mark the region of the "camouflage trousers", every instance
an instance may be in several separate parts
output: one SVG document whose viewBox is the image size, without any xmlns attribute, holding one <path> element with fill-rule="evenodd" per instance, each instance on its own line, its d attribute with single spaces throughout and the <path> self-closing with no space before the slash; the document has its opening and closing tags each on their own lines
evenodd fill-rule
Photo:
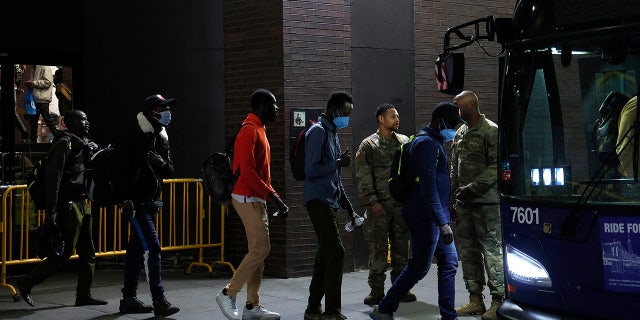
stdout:
<svg viewBox="0 0 640 320">
<path fill-rule="evenodd" d="M 409 252 L 409 234 L 408 229 L 401 215 L 401 206 L 392 204 L 382 204 L 385 210 L 385 216 L 377 217 L 369 213 L 363 227 L 364 236 L 368 243 L 369 255 L 369 272 L 368 283 L 370 287 L 384 290 L 384 285 L 386 278 L 386 274 L 388 263 L 388 255 L 390 251 L 391 263 L 391 270 L 390 277 L 392 282 L 398 277 L 407 263 Z"/>
<path fill-rule="evenodd" d="M 453 229 L 458 249 L 458 254 L 462 265 L 463 277 L 467 290 L 471 293 L 482 293 L 486 282 L 492 296 L 504 296 L 504 273 L 501 232 L 501 224 L 499 208 L 498 204 L 463 204 L 456 202 L 457 219 Z M 488 275 L 485 279 L 485 270 Z"/>
</svg>

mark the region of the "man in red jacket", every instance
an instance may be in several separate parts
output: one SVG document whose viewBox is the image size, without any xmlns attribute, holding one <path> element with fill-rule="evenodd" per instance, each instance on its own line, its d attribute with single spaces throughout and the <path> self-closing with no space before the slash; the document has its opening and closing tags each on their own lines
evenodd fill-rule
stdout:
<svg viewBox="0 0 640 320">
<path fill-rule="evenodd" d="M 226 318 L 233 320 L 239 320 L 240 317 L 236 303 L 237 294 L 247 283 L 247 297 L 242 319 L 281 319 L 279 314 L 268 310 L 260 305 L 258 290 L 261 284 L 264 267 L 264 261 L 270 251 L 270 244 L 266 203 L 268 199 L 278 206 L 278 215 L 285 219 L 289 209 L 271 185 L 270 172 L 270 146 L 266 136 L 266 130 L 265 123 L 276 121 L 278 113 L 275 96 L 269 91 L 264 89 L 258 89 L 251 96 L 252 111 L 243 122 L 234 144 L 233 171 L 237 177 L 232 194 L 232 205 L 244 224 L 248 246 L 248 252 L 243 259 L 229 283 L 217 296 L 216 300 Z"/>
</svg>

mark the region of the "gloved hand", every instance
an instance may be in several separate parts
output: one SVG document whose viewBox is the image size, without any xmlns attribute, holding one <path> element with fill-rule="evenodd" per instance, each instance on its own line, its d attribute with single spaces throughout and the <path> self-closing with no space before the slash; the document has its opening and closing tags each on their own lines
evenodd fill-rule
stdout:
<svg viewBox="0 0 640 320">
<path fill-rule="evenodd" d="M 449 224 L 446 224 L 440 227 L 440 235 L 442 240 L 444 244 L 448 244 L 452 243 L 454 239 L 453 236 L 453 232 Z"/>
<path fill-rule="evenodd" d="M 359 226 L 356 222 L 356 219 L 361 217 L 360 216 L 356 214 L 353 208 L 350 208 L 346 211 L 348 211 L 348 214 L 351 220 L 351 225 L 352 225 L 354 230 L 359 228 L 361 227 L 361 223 Z"/>
<path fill-rule="evenodd" d="M 126 200 L 120 205 L 120 209 L 123 216 L 126 220 L 130 220 L 133 216 L 134 210 L 134 205 L 132 201 L 130 200 Z"/>
<path fill-rule="evenodd" d="M 343 167 L 348 167 L 350 164 L 351 157 L 349 153 L 349 150 L 345 150 L 341 155 L 336 161 L 338 164 L 339 165 Z"/>
<path fill-rule="evenodd" d="M 44 225 L 51 226 L 56 225 L 57 223 L 57 213 L 53 211 L 46 211 L 45 214 Z"/>
<path fill-rule="evenodd" d="M 288 216 L 289 208 L 278 195 L 274 192 L 270 194 L 269 195 L 269 200 L 275 203 L 278 207 L 278 211 L 276 211 L 273 215 L 274 217 L 277 216 L 285 220 Z"/>
</svg>

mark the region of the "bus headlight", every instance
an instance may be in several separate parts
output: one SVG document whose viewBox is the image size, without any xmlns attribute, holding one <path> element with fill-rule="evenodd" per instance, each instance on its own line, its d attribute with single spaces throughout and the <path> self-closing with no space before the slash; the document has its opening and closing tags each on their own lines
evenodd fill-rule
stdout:
<svg viewBox="0 0 640 320">
<path fill-rule="evenodd" d="M 552 287 L 552 282 L 548 273 L 541 263 L 509 245 L 506 245 L 506 249 L 507 271 L 509 276 L 513 279 L 520 282 L 544 287 Z"/>
</svg>

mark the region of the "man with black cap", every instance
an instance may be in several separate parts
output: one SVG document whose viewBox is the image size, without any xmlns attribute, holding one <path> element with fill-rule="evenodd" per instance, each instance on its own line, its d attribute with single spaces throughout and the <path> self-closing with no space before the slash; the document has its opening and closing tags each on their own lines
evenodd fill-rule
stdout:
<svg viewBox="0 0 640 320">
<path fill-rule="evenodd" d="M 449 225 L 450 219 L 449 205 L 450 193 L 450 180 L 447 156 L 444 143 L 452 140 L 455 134 L 455 127 L 464 121 L 459 117 L 458 107 L 449 102 L 442 102 L 437 105 L 433 112 L 430 124 L 422 128 L 410 144 L 409 149 L 410 164 L 409 174 L 417 179 L 403 204 L 402 215 L 409 229 L 411 254 L 407 265 L 386 294 L 370 314 L 373 320 L 386 320 L 393 319 L 393 313 L 398 309 L 399 303 L 409 290 L 428 273 L 434 256 L 437 260 L 438 272 L 438 302 L 442 320 L 456 319 L 457 315 L 454 308 L 455 292 L 455 281 L 458 259 L 453 239 L 453 232 Z"/>
<path fill-rule="evenodd" d="M 117 147 L 119 150 L 117 156 L 122 169 L 117 174 L 123 179 L 129 179 L 130 183 L 117 185 L 129 185 L 128 190 L 118 190 L 123 193 L 122 198 L 129 199 L 122 204 L 123 214 L 131 219 L 131 232 L 126 251 L 123 296 L 118 309 L 123 313 L 147 313 L 153 311 L 155 316 L 167 316 L 177 313 L 180 309 L 170 304 L 165 297 L 161 277 L 161 249 L 154 223 L 156 215 L 163 206 L 159 196 L 161 192 L 163 180 L 173 174 L 174 169 L 166 127 L 171 121 L 171 109 L 176 103 L 176 99 L 166 99 L 158 93 L 145 98 L 142 112 L 136 114 L 137 123 L 133 129 Z M 139 279 L 144 263 L 146 263 L 146 271 L 154 306 L 146 305 L 137 298 L 137 291 Z M 132 182 L 130 177 L 136 177 Z M 144 258 L 147 253 L 148 259 Z"/>
</svg>

